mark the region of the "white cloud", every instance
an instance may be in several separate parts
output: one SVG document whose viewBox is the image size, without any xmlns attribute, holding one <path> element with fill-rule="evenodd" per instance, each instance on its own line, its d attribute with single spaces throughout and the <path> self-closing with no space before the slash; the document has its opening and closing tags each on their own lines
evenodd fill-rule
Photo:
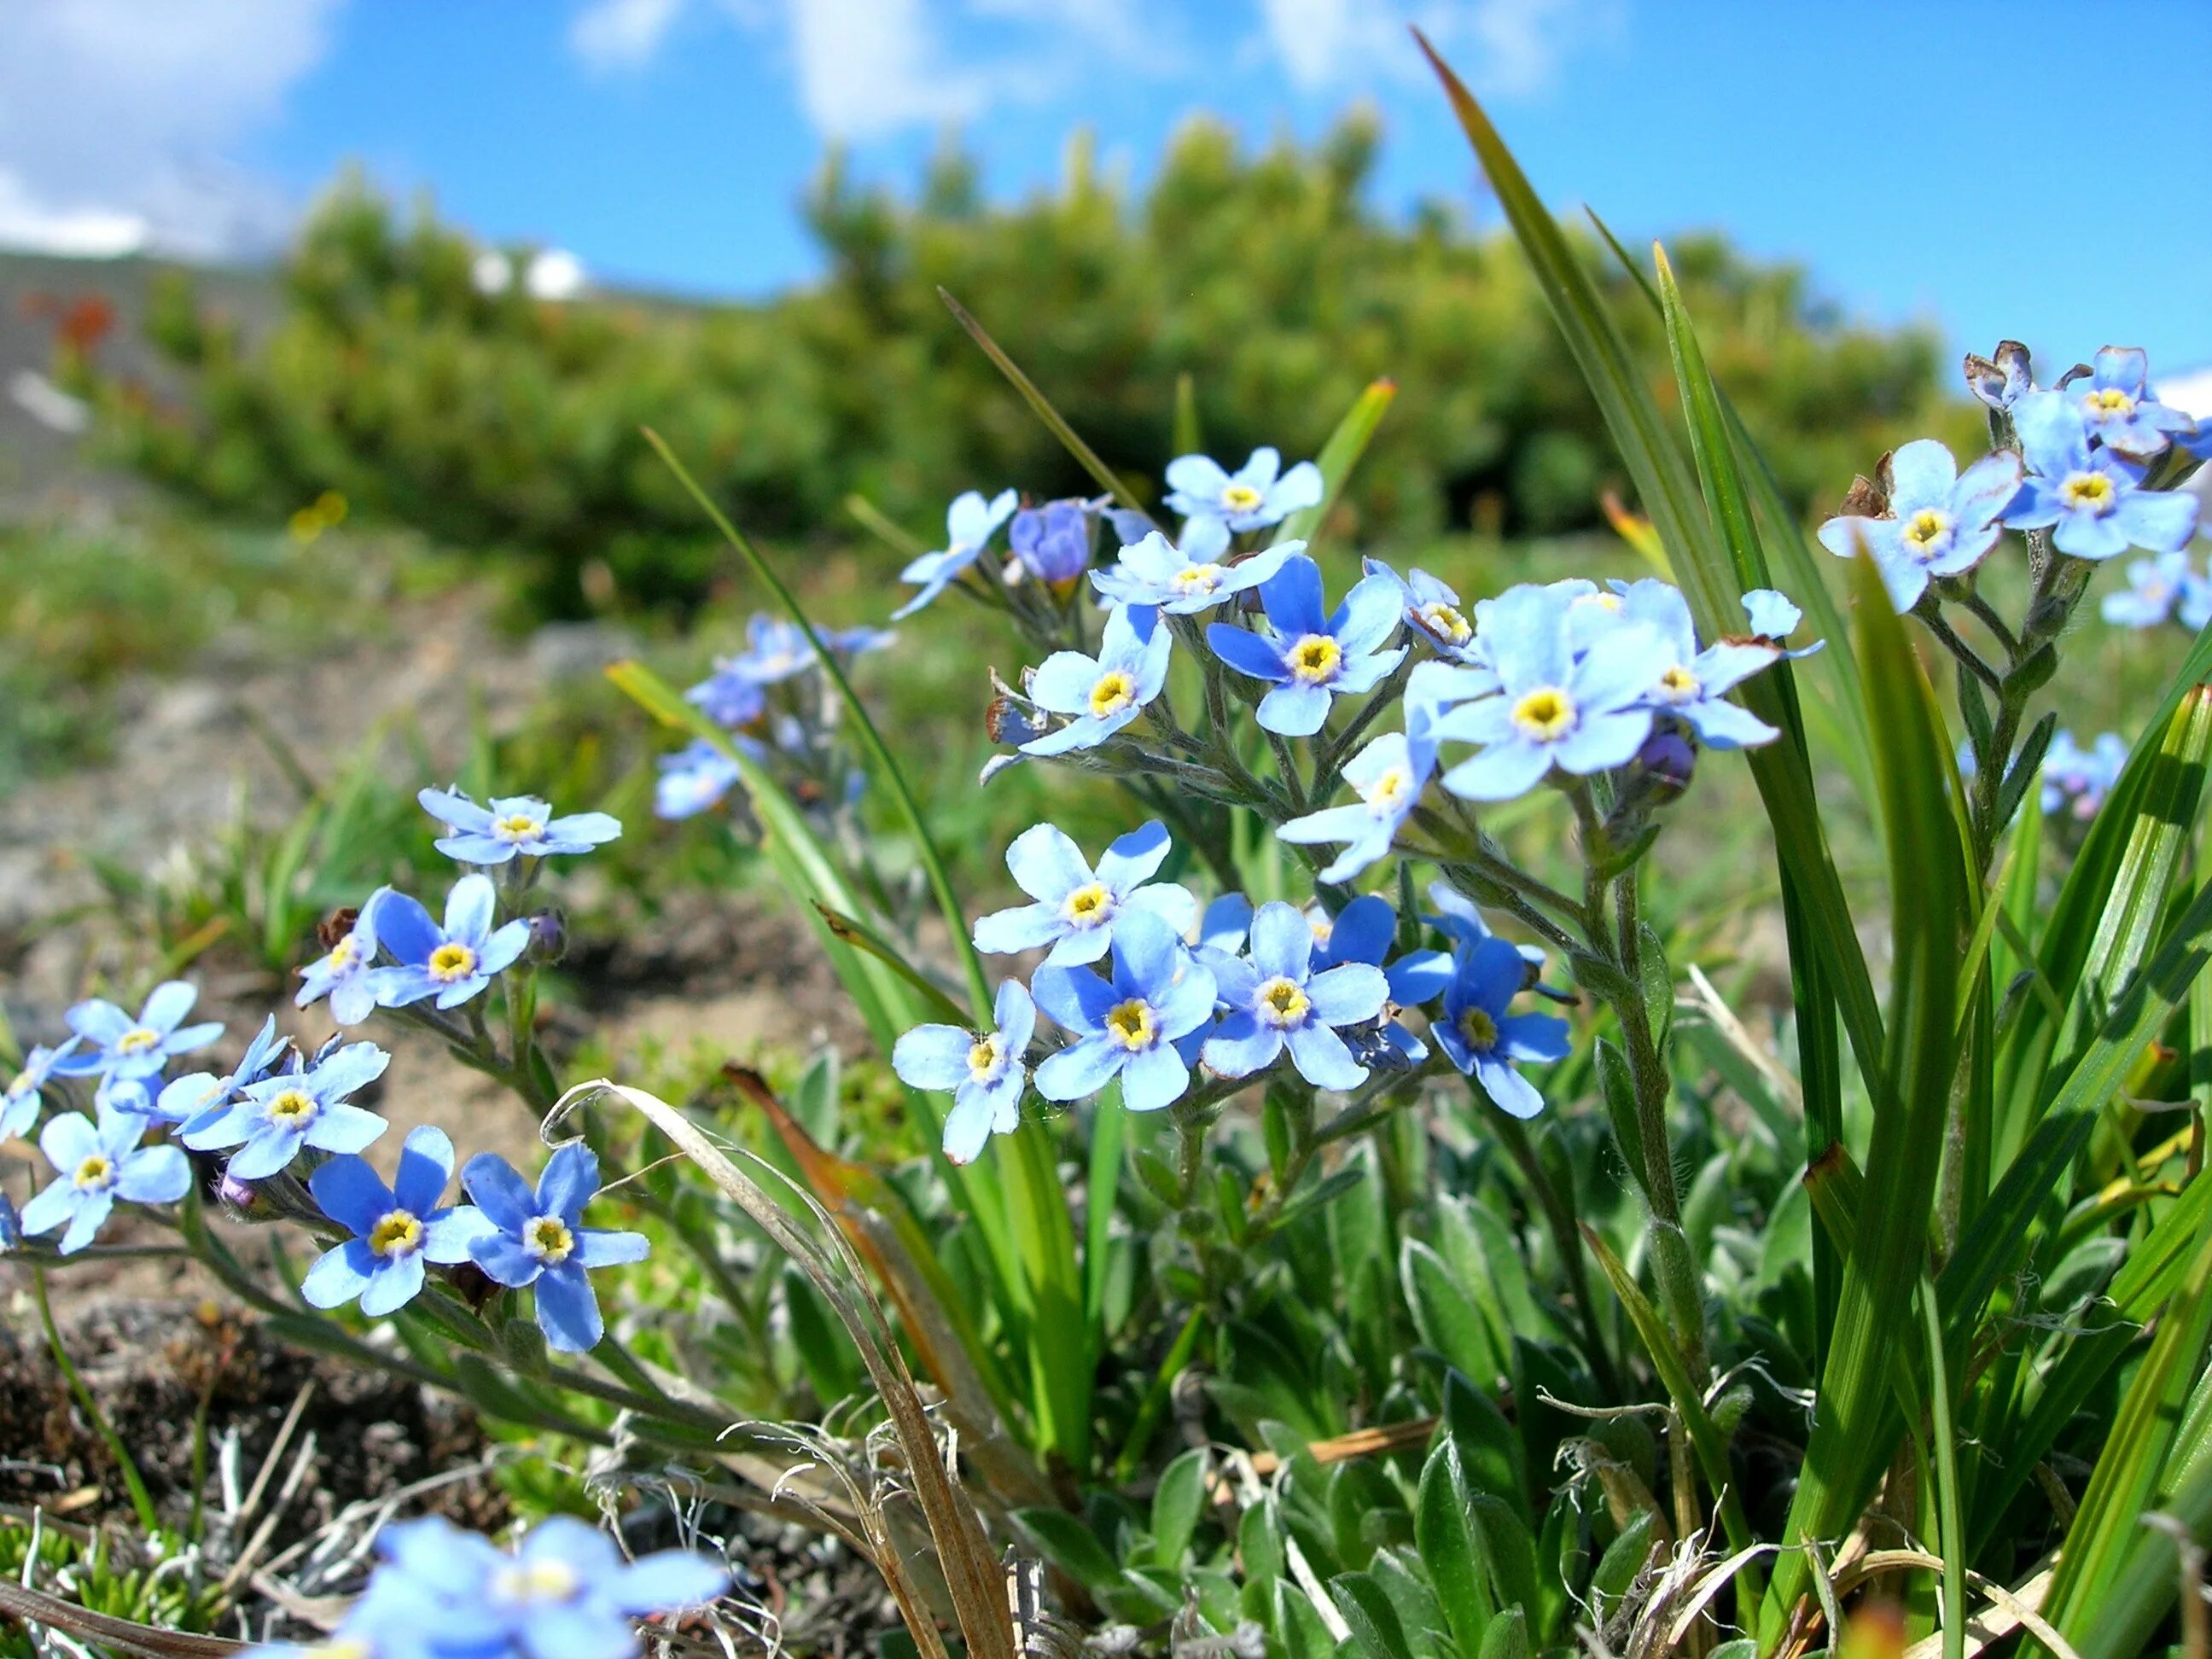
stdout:
<svg viewBox="0 0 2212 1659">
<path fill-rule="evenodd" d="M 637 69 L 655 57 L 685 8 L 685 0 L 592 0 L 572 21 L 568 37 L 571 48 L 592 67 L 609 70 Z"/>
<path fill-rule="evenodd" d="M 283 234 L 293 206 L 283 191 L 231 159 L 237 143 L 279 112 L 287 92 L 322 59 L 330 18 L 343 0 L 10 0 L 0 8 L 0 239 L 115 252 L 135 222 L 147 243 L 180 253 L 213 257 L 261 248 Z"/>
<path fill-rule="evenodd" d="M 1378 77 L 1418 77 L 1424 70 L 1407 29 L 1417 25 L 1480 91 L 1489 96 L 1524 97 L 1544 92 L 1553 83 L 1562 61 L 1580 46 L 1610 33 L 1617 25 L 1620 0 L 1428 0 L 1428 3 L 1394 4 L 1375 0 L 1257 0 L 1267 40 L 1295 87 L 1309 92 L 1364 84 Z"/>
<path fill-rule="evenodd" d="M 786 15 L 801 107 L 817 130 L 838 137 L 865 140 L 908 127 L 971 118 L 988 102 L 988 80 L 976 70 L 949 64 L 921 0 L 786 0 Z"/>
</svg>

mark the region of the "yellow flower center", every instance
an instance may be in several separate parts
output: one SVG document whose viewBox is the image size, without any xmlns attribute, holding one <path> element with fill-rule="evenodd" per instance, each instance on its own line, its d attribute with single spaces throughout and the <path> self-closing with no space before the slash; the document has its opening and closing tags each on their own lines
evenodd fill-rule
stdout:
<svg viewBox="0 0 2212 1659">
<path fill-rule="evenodd" d="M 1155 1016 L 1150 1005 L 1141 998 L 1132 998 L 1113 1007 L 1105 1017 L 1105 1031 L 1109 1039 L 1128 1052 L 1137 1052 L 1151 1048 L 1158 1038 Z"/>
<path fill-rule="evenodd" d="M 2110 511 L 2116 503 L 2116 494 L 2110 477 L 2102 472 L 2087 471 L 2070 475 L 2060 487 L 2061 497 L 2070 508 L 2101 515 Z"/>
<path fill-rule="evenodd" d="M 1366 799 L 1372 807 L 1386 810 L 1394 808 L 1405 799 L 1412 790 L 1413 778 L 1409 767 L 1395 766 L 1386 770 L 1366 792 Z"/>
<path fill-rule="evenodd" d="M 573 1599 L 582 1589 L 582 1581 L 574 1568 L 556 1559 L 527 1563 L 519 1563 L 495 1576 L 495 1589 L 501 1599 L 513 1602 L 559 1602 Z"/>
<path fill-rule="evenodd" d="M 1903 538 L 1921 557 L 1928 556 L 1929 550 L 1947 535 L 1952 527 L 1952 521 L 1948 514 L 1934 509 L 1923 508 L 1915 513 L 1904 527 Z"/>
<path fill-rule="evenodd" d="M 1677 665 L 1667 670 L 1659 680 L 1659 689 L 1669 702 L 1679 703 L 1695 701 L 1702 691 L 1701 684 L 1697 677 L 1685 665 Z"/>
<path fill-rule="evenodd" d="M 353 935 L 349 934 L 339 940 L 329 953 L 328 964 L 332 970 L 341 970 L 353 965 L 359 950 Z"/>
<path fill-rule="evenodd" d="M 380 1258 L 410 1255 L 421 1245 L 423 1231 L 422 1224 L 414 1213 L 396 1208 L 380 1218 L 368 1237 L 367 1243 L 373 1254 Z"/>
<path fill-rule="evenodd" d="M 1527 735 L 1545 743 L 1559 738 L 1572 728 L 1577 716 L 1573 702 L 1562 688 L 1541 686 L 1522 696 L 1511 712 L 1512 721 Z"/>
<path fill-rule="evenodd" d="M 73 1183 L 79 1191 L 92 1191 L 106 1187 L 112 1179 L 113 1167 L 110 1159 L 103 1154 L 96 1153 L 85 1158 L 74 1172 Z"/>
<path fill-rule="evenodd" d="M 2092 418 L 2101 419 L 2114 417 L 2124 418 L 2133 413 L 2136 401 L 2130 394 L 2117 387 L 2094 389 L 2082 398 L 2082 406 Z"/>
<path fill-rule="evenodd" d="M 560 1265 L 568 1258 L 574 1248 L 574 1237 L 570 1230 L 558 1216 L 546 1215 L 532 1218 L 524 1230 L 524 1245 L 528 1253 L 551 1266 Z"/>
<path fill-rule="evenodd" d="M 1572 602 L 1573 606 L 1593 605 L 1609 611 L 1620 611 L 1623 603 L 1620 595 L 1608 591 L 1598 591 L 1578 595 Z"/>
<path fill-rule="evenodd" d="M 1222 490 L 1221 498 L 1223 505 L 1231 512 L 1241 513 L 1249 512 L 1259 507 L 1264 499 L 1262 493 L 1250 485 L 1239 483 L 1231 483 Z"/>
<path fill-rule="evenodd" d="M 1176 573 L 1172 580 L 1172 585 L 1185 595 L 1211 593 L 1218 590 L 1225 574 L 1221 565 L 1209 562 L 1190 566 Z"/>
<path fill-rule="evenodd" d="M 364 1639 L 347 1637 L 336 1638 L 329 1642 L 301 1649 L 302 1659 L 374 1659 L 374 1650 Z"/>
<path fill-rule="evenodd" d="M 1000 1040 L 995 1033 L 979 1036 L 972 1043 L 968 1060 L 971 1078 L 979 1084 L 993 1080 L 1000 1069 L 1001 1059 Z"/>
<path fill-rule="evenodd" d="M 1422 607 L 1418 614 L 1422 624 L 1432 634 L 1454 646 L 1463 645 L 1472 637 L 1473 629 L 1461 612 L 1449 604 L 1438 600 Z"/>
<path fill-rule="evenodd" d="M 1114 670 L 1104 673 L 1095 684 L 1088 697 L 1091 715 L 1101 717 L 1111 715 L 1129 708 L 1135 702 L 1135 684 L 1133 677 L 1122 671 Z"/>
<path fill-rule="evenodd" d="M 1285 1028 L 1303 1024 L 1310 1008 L 1310 998 L 1300 986 L 1288 977 L 1279 976 L 1262 984 L 1258 994 L 1258 1011 L 1263 1018 L 1279 1028 Z"/>
<path fill-rule="evenodd" d="M 1490 1013 L 1480 1007 L 1470 1007 L 1463 1012 L 1459 1022 L 1460 1031 L 1468 1048 L 1478 1052 L 1486 1052 L 1494 1047 L 1499 1035 L 1495 1021 Z"/>
<path fill-rule="evenodd" d="M 314 1097 L 300 1089 L 287 1089 L 276 1095 L 269 1103 L 266 1109 L 268 1117 L 273 1121 L 287 1125 L 302 1124 L 312 1120 L 319 1111 L 319 1104 Z"/>
<path fill-rule="evenodd" d="M 1091 927 L 1106 920 L 1113 914 L 1115 907 L 1113 893 L 1103 884 L 1093 882 L 1076 888 L 1067 896 L 1063 907 L 1066 918 L 1077 927 Z"/>
<path fill-rule="evenodd" d="M 117 1054 L 127 1055 L 143 1053 L 157 1047 L 161 1040 L 161 1033 L 143 1026 L 130 1030 L 115 1042 L 114 1049 Z"/>
<path fill-rule="evenodd" d="M 1310 927 L 1316 945 L 1326 947 L 1333 936 L 1334 919 L 1322 911 L 1316 910 L 1309 915 Z"/>
<path fill-rule="evenodd" d="M 450 984 L 468 977 L 475 971 L 477 961 L 477 952 L 461 943 L 450 941 L 437 947 L 429 958 L 428 968 L 432 976 L 441 982 Z"/>
<path fill-rule="evenodd" d="M 1320 684 L 1334 678 L 1342 661 L 1342 649 L 1335 639 L 1325 635 L 1308 635 L 1295 642 L 1287 656 L 1292 678 L 1304 684 Z"/>
<path fill-rule="evenodd" d="M 544 823 L 539 820 L 526 813 L 514 813 L 495 820 L 493 825 L 494 834 L 500 839 L 511 842 L 520 842 L 536 838 L 543 832 Z"/>
</svg>

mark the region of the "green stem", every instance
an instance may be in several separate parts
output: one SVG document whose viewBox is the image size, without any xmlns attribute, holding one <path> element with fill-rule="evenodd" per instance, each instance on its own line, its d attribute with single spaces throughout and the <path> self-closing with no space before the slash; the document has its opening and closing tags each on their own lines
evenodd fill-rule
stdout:
<svg viewBox="0 0 2212 1659">
<path fill-rule="evenodd" d="M 141 1528 L 149 1536 L 159 1531 L 158 1516 L 144 1481 L 126 1446 L 100 1408 L 67 1351 L 51 1309 L 43 1266 L 33 1266 L 31 1276 L 32 1294 L 52 1357 L 69 1389 L 117 1464 Z"/>
<path fill-rule="evenodd" d="M 1942 1580 L 1943 1650 L 1946 1659 L 1964 1659 L 1966 1632 L 1965 1591 L 1965 1552 L 1957 1461 L 1941 1316 L 1933 1283 L 1923 1274 L 1918 1296 L 1929 1353 L 1932 1421 L 1938 1514 L 1943 1564 Z"/>
<path fill-rule="evenodd" d="M 1175 1378 L 1189 1362 L 1202 1328 L 1204 1308 L 1193 1308 L 1147 1390 L 1128 1436 L 1114 1465 L 1114 1478 L 1117 1484 L 1127 1484 L 1135 1474 L 1167 1404 Z"/>
</svg>

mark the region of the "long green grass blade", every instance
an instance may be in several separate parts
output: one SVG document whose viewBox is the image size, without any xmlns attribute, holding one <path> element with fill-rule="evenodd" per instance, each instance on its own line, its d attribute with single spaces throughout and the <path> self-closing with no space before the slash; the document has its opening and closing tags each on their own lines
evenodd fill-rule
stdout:
<svg viewBox="0 0 2212 1659">
<path fill-rule="evenodd" d="M 1303 539 L 1311 550 L 1397 392 L 1395 381 L 1381 378 L 1368 385 L 1324 444 L 1315 462 L 1324 479 L 1324 495 L 1320 502 L 1289 515 L 1279 527 L 1271 544 Z"/>
</svg>

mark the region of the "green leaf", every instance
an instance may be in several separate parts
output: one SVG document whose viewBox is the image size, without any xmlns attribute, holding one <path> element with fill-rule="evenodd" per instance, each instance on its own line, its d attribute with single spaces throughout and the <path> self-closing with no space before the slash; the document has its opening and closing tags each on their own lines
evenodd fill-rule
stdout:
<svg viewBox="0 0 2212 1659">
<path fill-rule="evenodd" d="M 1473 1492 L 1455 1438 L 1449 1434 L 1440 1437 L 1425 1464 L 1419 1485 L 1415 1516 L 1415 1535 L 1421 1559 L 1441 1605 L 1449 1631 L 1462 1656 L 1478 1651 L 1485 1632 L 1497 1613 L 1496 1601 L 1489 1589 L 1490 1574 L 1483 1536 L 1474 1517 Z"/>
<path fill-rule="evenodd" d="M 1516 1605 L 1504 1610 L 1489 1624 L 1477 1653 L 1477 1659 L 1532 1659 L 1532 1649 L 1526 1612 Z"/>
<path fill-rule="evenodd" d="M 1172 1568 L 1180 1565 L 1188 1549 L 1204 1504 L 1208 1459 L 1203 1449 L 1193 1449 L 1176 1457 L 1162 1474 L 1154 1494 L 1151 1513 L 1151 1528 L 1158 1565 Z"/>
<path fill-rule="evenodd" d="M 1521 1437 L 1480 1387 L 1457 1372 L 1447 1375 L 1443 1401 L 1443 1425 L 1446 1439 L 1455 1448 L 1462 1476 L 1472 1490 L 1498 1496 L 1515 1504 L 1525 1522 L 1533 1522 L 1534 1510 Z"/>
<path fill-rule="evenodd" d="M 1542 1595 L 1535 1538 L 1528 1526 L 1507 1501 L 1477 1491 L 1469 1494 L 1471 1509 L 1484 1540 L 1485 1555 L 1491 1570 L 1493 1591 L 1499 1607 L 1540 1607 Z"/>
<path fill-rule="evenodd" d="M 1406 1238 L 1401 1250 L 1401 1280 L 1420 1340 L 1460 1371 L 1492 1382 L 1507 1373 L 1505 1361 L 1492 1342 L 1487 1324 L 1474 1304 L 1454 1280 L 1451 1271 L 1433 1249 L 1417 1239 Z"/>
<path fill-rule="evenodd" d="M 1652 1548 L 1651 1532 L 1656 1516 L 1647 1509 L 1634 1515 L 1607 1547 L 1591 1577 L 1591 1587 L 1597 1595 L 1616 1602 L 1624 1597 L 1638 1578 Z"/>
<path fill-rule="evenodd" d="M 1287 1578 L 1276 1581 L 1273 1592 L 1274 1633 L 1288 1659 L 1334 1659 L 1337 1643 L 1306 1594 L 1294 1583 Z"/>
<path fill-rule="evenodd" d="M 1030 1508 L 1016 1511 L 1014 1518 L 1032 1538 L 1044 1559 L 1094 1594 L 1116 1588 L 1123 1577 L 1120 1567 L 1083 1519 L 1058 1509 Z"/>
</svg>

